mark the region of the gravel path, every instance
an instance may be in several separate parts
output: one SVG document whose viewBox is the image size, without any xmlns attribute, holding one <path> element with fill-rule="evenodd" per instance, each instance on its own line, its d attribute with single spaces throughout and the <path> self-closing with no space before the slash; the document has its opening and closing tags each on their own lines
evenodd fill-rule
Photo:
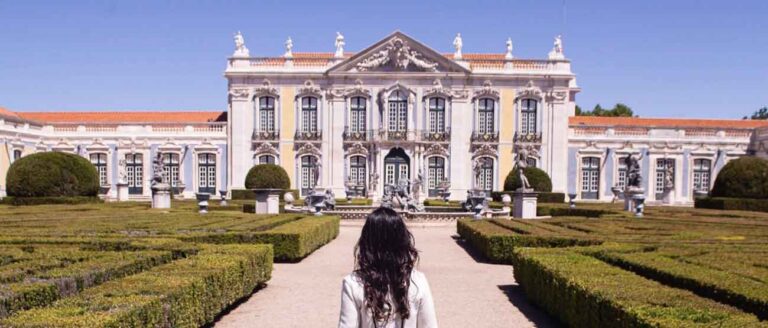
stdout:
<svg viewBox="0 0 768 328">
<path fill-rule="evenodd" d="M 455 223 L 432 225 L 410 225 L 421 258 L 418 268 L 425 273 L 431 285 L 440 327 L 552 327 L 557 325 L 540 310 L 534 307 L 527 301 L 514 280 L 511 266 L 489 264 L 476 261 L 463 245 L 455 239 Z M 272 277 L 267 286 L 224 316 L 214 326 L 218 328 L 253 327 L 336 327 L 340 305 L 340 291 L 342 278 L 349 273 L 353 265 L 353 249 L 360 232 L 360 222 L 344 222 L 337 239 L 318 250 L 300 263 L 275 265 Z"/>
</svg>

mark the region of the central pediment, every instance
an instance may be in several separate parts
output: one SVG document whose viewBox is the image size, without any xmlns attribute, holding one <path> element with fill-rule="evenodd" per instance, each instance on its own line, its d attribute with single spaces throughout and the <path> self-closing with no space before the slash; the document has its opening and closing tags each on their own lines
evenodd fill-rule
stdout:
<svg viewBox="0 0 768 328">
<path fill-rule="evenodd" d="M 329 69 L 328 73 L 386 72 L 441 73 L 469 73 L 469 70 L 423 44 L 398 31 Z"/>
</svg>

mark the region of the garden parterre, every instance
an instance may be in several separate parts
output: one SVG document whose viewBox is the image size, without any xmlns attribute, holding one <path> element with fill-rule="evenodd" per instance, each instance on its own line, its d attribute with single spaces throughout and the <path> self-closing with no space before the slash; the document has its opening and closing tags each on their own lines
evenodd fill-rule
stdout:
<svg viewBox="0 0 768 328">
<path fill-rule="evenodd" d="M 218 314 L 268 281 L 271 275 L 273 261 L 297 262 L 337 236 L 339 224 L 337 217 L 307 217 L 292 214 L 288 215 L 259 216 L 214 206 L 207 215 L 199 215 L 193 202 L 175 202 L 172 210 L 152 210 L 147 204 L 131 203 L 26 206 L 20 207 L 0 205 L 0 327 L 197 327 L 211 322 Z"/>
<path fill-rule="evenodd" d="M 602 205 L 579 205 L 586 208 L 609 210 L 599 218 L 565 216 L 542 220 L 460 220 L 457 227 L 460 236 L 492 262 L 513 264 L 515 278 L 530 299 L 569 326 L 618 327 L 768 327 L 768 214 L 754 212 L 705 210 L 686 208 L 650 207 L 642 219 L 620 212 L 618 206 Z"/>
</svg>

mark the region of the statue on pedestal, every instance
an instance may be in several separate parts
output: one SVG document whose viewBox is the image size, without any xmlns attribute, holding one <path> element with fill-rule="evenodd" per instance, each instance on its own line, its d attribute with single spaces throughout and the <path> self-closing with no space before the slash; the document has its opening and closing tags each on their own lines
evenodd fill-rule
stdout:
<svg viewBox="0 0 768 328">
<path fill-rule="evenodd" d="M 343 58 L 344 54 L 344 50 L 343 48 L 345 45 L 345 40 L 343 35 L 339 32 L 337 32 L 337 34 L 335 42 L 335 47 L 336 49 L 334 57 L 337 58 Z"/>
<path fill-rule="evenodd" d="M 125 159 L 122 159 L 118 161 L 118 184 L 127 184 L 126 163 Z"/>
<path fill-rule="evenodd" d="M 529 191 L 534 191 L 525 175 L 525 170 L 528 166 L 527 159 L 528 161 L 528 151 L 524 148 L 520 148 L 518 151 L 516 160 L 515 164 L 517 171 L 518 177 L 520 181 L 521 185 L 518 191 L 528 192 Z"/>
<path fill-rule="evenodd" d="M 637 159 L 633 154 L 629 154 L 625 159 L 625 164 L 627 168 L 627 176 L 626 189 L 629 190 L 631 189 L 640 190 L 642 189 L 642 177 L 639 162 L 645 155 L 641 155 Z"/>
<path fill-rule="evenodd" d="M 286 53 L 285 51 L 284 57 L 286 58 L 290 58 L 294 57 L 292 55 L 293 42 L 291 38 L 289 36 L 285 43 Z"/>
<path fill-rule="evenodd" d="M 462 55 L 463 40 L 459 32 L 457 35 L 454 40 L 453 43 L 455 50 L 454 56 L 454 60 L 461 60 L 463 56 Z"/>
<path fill-rule="evenodd" d="M 505 59 L 513 59 L 513 54 L 512 56 L 513 48 L 513 44 L 511 38 L 508 38 L 507 42 L 506 40 L 506 50 Z"/>
<path fill-rule="evenodd" d="M 556 60 L 565 59 L 564 53 L 563 49 L 562 36 L 558 35 L 559 36 L 556 36 L 553 44 L 553 48 L 550 52 L 548 56 L 550 60 Z"/>
<path fill-rule="evenodd" d="M 247 47 L 245 45 L 244 39 L 240 31 L 239 31 L 235 34 L 234 38 L 235 46 L 235 51 L 233 55 L 233 57 L 249 57 L 249 51 Z"/>
<path fill-rule="evenodd" d="M 164 166 L 162 153 L 158 151 L 156 156 L 154 160 L 153 161 L 153 168 L 152 185 L 156 184 L 163 183 L 163 180 Z"/>
</svg>

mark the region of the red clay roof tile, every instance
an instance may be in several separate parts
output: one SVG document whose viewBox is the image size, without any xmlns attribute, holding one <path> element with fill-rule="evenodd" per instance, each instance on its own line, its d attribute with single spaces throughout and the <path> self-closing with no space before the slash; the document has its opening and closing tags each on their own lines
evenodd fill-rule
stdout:
<svg viewBox="0 0 768 328">
<path fill-rule="evenodd" d="M 744 120 L 722 119 L 685 119 L 661 118 L 614 117 L 575 116 L 569 118 L 569 125 L 574 126 L 604 126 L 608 127 L 615 126 L 659 127 L 686 127 L 709 128 L 723 128 L 750 129 L 768 126 L 768 120 Z"/>
</svg>

